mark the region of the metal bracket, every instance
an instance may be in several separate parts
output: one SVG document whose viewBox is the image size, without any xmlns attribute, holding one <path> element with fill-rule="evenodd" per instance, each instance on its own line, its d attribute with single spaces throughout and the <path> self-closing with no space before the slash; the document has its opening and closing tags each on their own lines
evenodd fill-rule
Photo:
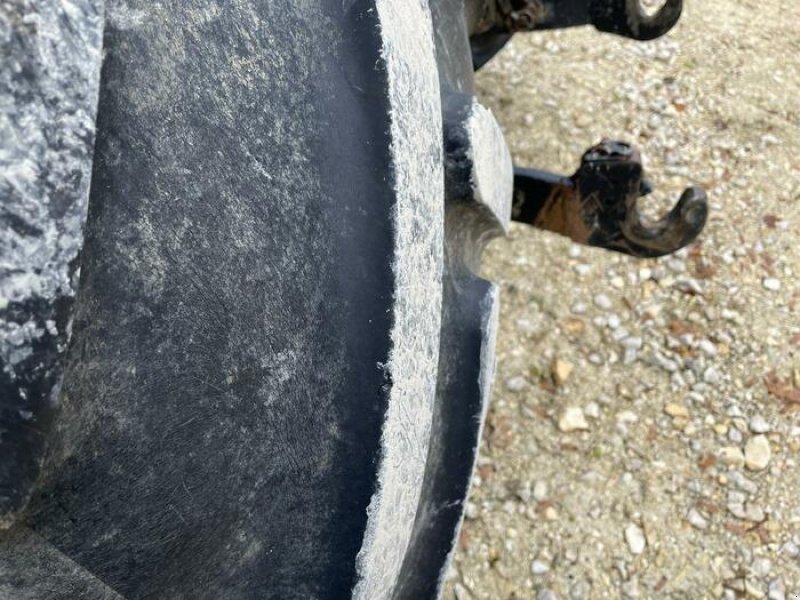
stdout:
<svg viewBox="0 0 800 600">
<path fill-rule="evenodd" d="M 649 15 L 642 7 L 641 0 L 482 0 L 481 16 L 470 36 L 474 69 L 478 69 L 484 64 L 510 40 L 514 33 L 526 31 L 556 29 L 592 24 L 599 30 L 641 41 L 652 40 L 668 32 L 679 20 L 683 6 L 683 0 L 668 0 L 655 12 Z"/>
<path fill-rule="evenodd" d="M 648 14 L 643 10 L 640 0 L 593 0 L 590 4 L 590 21 L 598 30 L 619 35 L 641 41 L 652 40 L 668 32 L 679 20 L 682 10 L 683 0 L 667 0 L 654 14 Z"/>
<path fill-rule="evenodd" d="M 657 222 L 647 222 L 639 212 L 637 206 L 638 198 L 653 190 L 645 178 L 638 150 L 623 142 L 604 140 L 585 152 L 579 168 L 571 178 L 533 169 L 515 168 L 513 219 L 564 235 L 579 243 L 605 248 L 639 257 L 654 257 L 672 253 L 693 241 L 703 229 L 708 215 L 707 197 L 700 187 L 689 187 L 684 191 L 675 207 Z"/>
</svg>

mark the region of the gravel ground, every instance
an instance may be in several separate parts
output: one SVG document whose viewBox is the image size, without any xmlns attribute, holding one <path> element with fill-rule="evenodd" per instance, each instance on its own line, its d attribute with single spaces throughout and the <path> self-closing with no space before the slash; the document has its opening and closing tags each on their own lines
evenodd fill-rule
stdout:
<svg viewBox="0 0 800 600">
<path fill-rule="evenodd" d="M 484 101 L 496 111 L 517 163 L 572 173 L 584 148 L 607 136 L 638 143 L 658 191 L 646 201 L 648 213 L 671 205 L 687 183 L 703 184 L 709 192 L 713 212 L 701 241 L 671 257 L 645 261 L 571 244 L 568 240 L 523 226 L 513 226 L 509 238 L 493 243 L 485 257 L 485 276 L 503 286 L 496 383 L 467 512 L 445 597 L 458 599 L 719 598 L 800 599 L 800 248 L 797 235 L 800 219 L 800 35 L 800 4 L 794 0 L 695 0 L 670 36 L 642 45 L 585 29 L 518 36 L 478 78 Z"/>
</svg>

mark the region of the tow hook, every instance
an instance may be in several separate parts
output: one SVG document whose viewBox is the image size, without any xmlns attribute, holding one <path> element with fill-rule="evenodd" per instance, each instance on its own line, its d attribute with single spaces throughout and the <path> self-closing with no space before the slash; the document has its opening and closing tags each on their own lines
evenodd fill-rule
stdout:
<svg viewBox="0 0 800 600">
<path fill-rule="evenodd" d="M 477 70 L 509 41 L 514 33 L 529 31 L 539 31 L 579 26 L 592 24 L 598 30 L 641 41 L 652 40 L 668 32 L 679 20 L 683 6 L 683 0 L 666 0 L 660 8 L 651 14 L 645 10 L 640 0 L 482 0 L 480 17 L 470 36 L 474 66 Z"/>
<path fill-rule="evenodd" d="M 639 0 L 593 0 L 590 4 L 590 21 L 598 30 L 619 35 L 641 41 L 652 40 L 668 32 L 679 20 L 682 10 L 683 0 L 668 0 L 653 14 L 646 13 Z"/>
<path fill-rule="evenodd" d="M 694 241 L 705 225 L 708 213 L 706 193 L 700 187 L 689 187 L 682 194 L 676 205 L 658 221 L 648 222 L 639 212 L 637 207 L 638 199 L 652 191 L 652 187 L 645 178 L 639 151 L 624 142 L 605 140 L 586 151 L 576 172 L 569 177 L 538 170 L 515 167 L 512 219 L 564 235 L 579 243 L 608 249 L 643 258 L 662 256 L 676 251 Z"/>
<path fill-rule="evenodd" d="M 512 33 L 593 24 L 598 30 L 642 41 L 654 39 L 669 31 L 678 21 L 682 12 L 683 0 L 667 0 L 654 14 L 647 14 L 639 0 L 582 0 L 567 2 L 560 0 L 486 0 L 482 9 L 482 17 L 475 33 L 483 33 L 490 30 Z"/>
</svg>

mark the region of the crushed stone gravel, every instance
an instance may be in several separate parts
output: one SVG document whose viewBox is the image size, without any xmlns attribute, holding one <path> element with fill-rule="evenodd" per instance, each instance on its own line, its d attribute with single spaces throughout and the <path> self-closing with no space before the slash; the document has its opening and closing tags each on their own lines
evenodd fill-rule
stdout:
<svg viewBox="0 0 800 600">
<path fill-rule="evenodd" d="M 669 35 L 649 43 L 632 42 L 585 28 L 517 36 L 478 76 L 482 101 L 495 110 L 517 163 L 571 174 L 583 150 L 605 136 L 637 143 L 657 191 L 641 201 L 646 214 L 655 216 L 672 205 L 686 184 L 701 184 L 708 190 L 712 214 L 700 241 L 667 258 L 642 260 L 572 244 L 568 239 L 514 224 L 507 239 L 494 241 L 484 257 L 484 277 L 500 283 L 502 301 L 496 382 L 465 520 L 444 593 L 447 599 L 738 598 L 800 599 L 800 214 L 800 37 L 800 3 L 783 0 L 700 0 L 686 4 L 681 22 Z"/>
</svg>

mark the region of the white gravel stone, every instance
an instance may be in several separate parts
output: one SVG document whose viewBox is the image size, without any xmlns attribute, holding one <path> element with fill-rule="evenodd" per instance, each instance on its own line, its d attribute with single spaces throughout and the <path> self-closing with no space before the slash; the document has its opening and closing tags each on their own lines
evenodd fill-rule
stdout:
<svg viewBox="0 0 800 600">
<path fill-rule="evenodd" d="M 687 394 L 687 399 L 694 403 L 699 405 L 703 405 L 706 400 L 704 396 L 698 392 L 692 391 Z"/>
<path fill-rule="evenodd" d="M 527 503 L 531 501 L 531 496 L 533 492 L 531 490 L 531 481 L 518 481 L 513 487 L 512 493 L 523 502 L 527 504 Z"/>
<path fill-rule="evenodd" d="M 595 402 L 590 402 L 584 407 L 584 412 L 585 416 L 591 418 L 595 419 L 599 418 L 601 414 L 599 405 Z"/>
<path fill-rule="evenodd" d="M 750 570 L 756 577 L 760 578 L 764 578 L 769 575 L 772 570 L 772 563 L 769 559 L 765 558 L 758 558 L 751 563 Z"/>
<path fill-rule="evenodd" d="M 800 557 L 800 546 L 793 541 L 789 540 L 780 547 L 780 552 L 784 554 L 790 558 L 796 558 Z"/>
<path fill-rule="evenodd" d="M 771 457 L 771 450 L 769 441 L 765 435 L 755 435 L 749 439 L 745 447 L 744 453 L 745 457 L 745 464 L 748 469 L 756 471 L 765 469 L 769 464 Z"/>
<path fill-rule="evenodd" d="M 709 527 L 709 523 L 707 519 L 695 509 L 693 508 L 688 511 L 687 515 L 687 519 L 690 524 L 694 527 L 698 529 L 704 530 Z"/>
<path fill-rule="evenodd" d="M 769 277 L 762 280 L 762 284 L 764 288 L 770 291 L 779 291 L 781 288 L 781 283 L 779 279 Z"/>
<path fill-rule="evenodd" d="M 674 372 L 678 370 L 679 366 L 677 362 L 666 357 L 662 353 L 657 352 L 653 355 L 656 365 L 660 367 L 664 370 L 668 372 Z"/>
<path fill-rule="evenodd" d="M 745 509 L 743 504 L 729 503 L 727 506 L 727 510 L 735 517 L 742 520 L 746 520 L 747 516 Z"/>
<path fill-rule="evenodd" d="M 729 309 L 722 309 L 721 313 L 720 313 L 723 319 L 733 322 L 740 325 L 743 321 L 741 314 L 736 311 Z"/>
<path fill-rule="evenodd" d="M 568 407 L 564 409 L 558 421 L 558 428 L 564 433 L 590 429 L 581 407 Z"/>
<path fill-rule="evenodd" d="M 621 340 L 620 345 L 626 349 L 637 350 L 643 347 L 643 338 L 636 336 L 630 336 Z"/>
<path fill-rule="evenodd" d="M 587 309 L 587 305 L 585 303 L 579 302 L 574 304 L 573 304 L 571 308 L 571 312 L 574 314 L 583 314 L 585 313 Z"/>
<path fill-rule="evenodd" d="M 596 306 L 604 310 L 608 310 L 612 308 L 612 303 L 608 296 L 602 293 L 598 294 L 594 297 L 594 302 Z"/>
<path fill-rule="evenodd" d="M 744 492 L 750 495 L 758 494 L 758 486 L 756 483 L 744 476 L 742 472 L 738 471 L 734 471 L 729 474 L 729 481 L 731 486 Z"/>
<path fill-rule="evenodd" d="M 696 279 L 687 278 L 679 280 L 675 285 L 676 288 L 684 292 L 689 293 L 695 295 L 702 296 L 704 292 L 702 284 Z"/>
<path fill-rule="evenodd" d="M 719 371 L 714 367 L 710 366 L 704 371 L 703 376 L 703 380 L 707 383 L 711 385 L 718 385 L 721 381 L 721 375 Z"/>
<path fill-rule="evenodd" d="M 681 373 L 676 371 L 672 373 L 670 377 L 670 381 L 674 390 L 677 390 L 685 388 L 687 384 L 687 380 L 683 376 Z M 691 372 L 687 372 L 687 374 L 691 375 Z"/>
<path fill-rule="evenodd" d="M 751 432 L 758 433 L 765 433 L 770 432 L 771 428 L 769 424 L 763 416 L 759 414 L 752 416 L 749 422 L 749 428 Z"/>
<path fill-rule="evenodd" d="M 533 497 L 536 501 L 540 502 L 546 499 L 548 494 L 548 487 L 546 482 L 541 480 L 535 482 L 532 493 Z"/>
<path fill-rule="evenodd" d="M 516 392 L 522 391 L 526 385 L 526 381 L 524 377 L 520 376 L 510 377 L 506 382 L 506 387 L 509 391 Z"/>
<path fill-rule="evenodd" d="M 716 345 L 709 340 L 704 338 L 698 342 L 698 348 L 708 356 L 715 356 L 717 353 L 717 349 Z"/>
<path fill-rule="evenodd" d="M 743 440 L 743 436 L 741 432 L 737 429 L 732 426 L 728 431 L 728 438 L 731 442 L 736 443 L 741 443 Z"/>
<path fill-rule="evenodd" d="M 676 273 L 680 273 L 686 271 L 686 266 L 685 262 L 679 259 L 675 258 L 671 258 L 666 261 L 667 267 Z"/>
<path fill-rule="evenodd" d="M 729 490 L 727 496 L 729 503 L 743 505 L 747 499 L 747 494 L 739 490 Z"/>
<path fill-rule="evenodd" d="M 514 322 L 516 326 L 519 331 L 529 334 L 532 334 L 536 332 L 536 326 L 528 319 L 518 319 Z"/>
<path fill-rule="evenodd" d="M 625 600 L 637 600 L 640 598 L 640 594 L 638 584 L 638 580 L 635 576 L 630 579 L 622 584 L 620 589 L 622 596 Z"/>
<path fill-rule="evenodd" d="M 760 506 L 753 504 L 747 504 L 745 510 L 744 519 L 756 523 L 760 523 L 764 521 L 766 516 L 764 510 Z"/>
<path fill-rule="evenodd" d="M 590 597 L 590 588 L 588 584 L 584 581 L 579 581 L 572 585 L 569 592 L 569 596 L 570 600 L 588 600 Z"/>
<path fill-rule="evenodd" d="M 632 364 L 637 361 L 638 357 L 638 351 L 634 349 L 625 349 L 623 356 L 623 364 L 628 365 Z"/>
<path fill-rule="evenodd" d="M 745 456 L 741 449 L 733 446 L 723 447 L 719 452 L 719 458 L 724 464 L 738 468 L 744 465 L 745 461 Z"/>
<path fill-rule="evenodd" d="M 644 550 L 646 546 L 646 541 L 643 530 L 635 524 L 631 524 L 624 530 L 624 535 L 630 551 L 632 554 L 637 555 L 641 554 Z"/>
<path fill-rule="evenodd" d="M 625 328 L 620 326 L 619 328 L 612 330 L 611 336 L 614 341 L 620 341 L 629 336 L 629 331 Z"/>
<path fill-rule="evenodd" d="M 626 580 L 628 579 L 628 573 L 627 566 L 626 562 L 622 560 L 615 561 L 615 567 L 621 579 Z"/>
<path fill-rule="evenodd" d="M 764 598 L 765 596 L 762 585 L 759 583 L 749 580 L 745 580 L 745 597 L 757 599 Z"/>
<path fill-rule="evenodd" d="M 531 564 L 531 572 L 535 575 L 542 575 L 550 571 L 550 565 L 542 560 L 536 559 Z"/>
<path fill-rule="evenodd" d="M 583 263 L 575 265 L 572 267 L 576 274 L 583 276 L 589 274 L 591 271 L 591 265 Z"/>
<path fill-rule="evenodd" d="M 456 583 L 453 589 L 455 600 L 472 600 L 472 596 L 465 586 L 460 583 Z"/>
<path fill-rule="evenodd" d="M 768 600 L 786 600 L 786 590 L 784 582 L 781 578 L 777 578 L 770 581 L 768 588 Z"/>
</svg>

